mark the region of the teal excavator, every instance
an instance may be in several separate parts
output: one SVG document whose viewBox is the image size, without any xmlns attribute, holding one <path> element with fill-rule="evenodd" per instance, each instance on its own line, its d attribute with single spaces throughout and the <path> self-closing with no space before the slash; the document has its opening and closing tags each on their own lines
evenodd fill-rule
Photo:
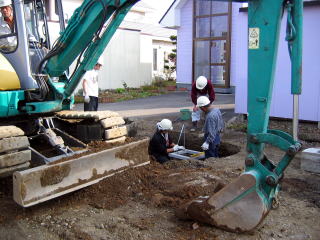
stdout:
<svg viewBox="0 0 320 240">
<path fill-rule="evenodd" d="M 72 95 L 85 72 L 92 69 L 120 24 L 130 9 L 139 0 L 84 0 L 81 6 L 75 10 L 65 29 L 61 0 L 56 0 L 57 13 L 60 17 L 60 37 L 51 45 L 50 32 L 45 6 L 42 0 L 0 0 L 0 4 L 8 2 L 14 13 L 14 26 L 10 32 L 0 33 L 0 146 L 0 176 L 6 176 L 13 173 L 14 200 L 19 204 L 27 207 L 87 186 L 131 165 L 131 162 L 118 157 L 114 150 L 103 155 L 103 162 L 97 155 L 62 162 L 55 156 L 43 157 L 39 148 L 47 141 L 50 148 L 54 148 L 57 155 L 68 156 L 75 152 L 66 143 L 76 143 L 82 146 L 80 141 L 58 129 L 67 123 L 67 128 L 71 130 L 73 121 L 59 121 L 59 112 L 71 110 L 73 103 Z M 294 130 L 293 136 L 278 130 L 268 130 L 268 124 L 279 37 L 280 22 L 286 8 L 287 11 L 287 41 L 292 64 L 292 93 L 297 107 L 298 96 L 301 92 L 302 46 L 302 0 L 257 0 L 243 1 L 239 0 L 233 2 L 248 2 L 248 132 L 247 157 L 245 161 L 245 171 L 234 181 L 212 196 L 200 198 L 185 206 L 186 213 L 189 217 L 230 231 L 243 232 L 253 230 L 276 204 L 280 184 L 284 171 L 301 147 L 297 138 L 298 108 L 295 107 L 293 120 Z M 284 152 L 283 158 L 275 164 L 265 155 L 264 150 L 266 143 L 276 147 Z M 76 119 L 89 118 L 79 114 Z M 70 67 L 75 61 L 75 67 L 71 72 Z M 126 145 L 121 151 L 131 147 Z M 145 164 L 140 162 L 133 166 Z M 71 116 L 67 111 L 66 116 Z"/>
</svg>

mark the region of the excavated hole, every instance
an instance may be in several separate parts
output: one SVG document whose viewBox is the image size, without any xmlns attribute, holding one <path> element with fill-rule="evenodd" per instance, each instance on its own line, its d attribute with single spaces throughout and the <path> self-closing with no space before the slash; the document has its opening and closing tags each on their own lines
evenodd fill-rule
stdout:
<svg viewBox="0 0 320 240">
<path fill-rule="evenodd" d="M 203 137 L 198 133 L 186 133 L 182 135 L 180 139 L 179 144 L 184 146 L 188 149 L 198 151 L 202 151 L 201 146 L 203 143 Z M 227 142 L 223 142 L 223 138 L 219 149 L 219 157 L 222 158 L 233 155 L 238 153 L 241 149 L 240 147 Z M 174 130 L 171 134 L 174 143 L 178 143 L 177 142 L 179 138 L 180 132 L 175 132 Z"/>
</svg>

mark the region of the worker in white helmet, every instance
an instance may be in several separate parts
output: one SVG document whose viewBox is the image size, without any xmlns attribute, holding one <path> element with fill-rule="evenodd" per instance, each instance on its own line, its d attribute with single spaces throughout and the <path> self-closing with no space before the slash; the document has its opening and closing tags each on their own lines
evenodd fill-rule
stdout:
<svg viewBox="0 0 320 240">
<path fill-rule="evenodd" d="M 203 129 L 204 133 L 204 142 L 201 147 L 205 152 L 205 158 L 214 157 L 216 158 L 219 157 L 218 150 L 219 152 L 220 138 L 220 133 L 223 131 L 224 127 L 224 123 L 221 112 L 218 108 L 214 108 L 209 99 L 207 96 L 200 96 L 197 100 L 197 105 L 204 113 L 205 111 L 206 117 L 204 127 Z"/>
<path fill-rule="evenodd" d="M 99 86 L 98 83 L 98 72 L 101 68 L 103 64 L 103 61 L 101 57 L 100 57 L 95 65 L 93 70 L 87 71 L 83 77 L 82 86 L 83 86 L 84 106 L 84 111 L 97 111 L 98 109 Z"/>
<path fill-rule="evenodd" d="M 169 155 L 169 153 L 184 149 L 184 147 L 173 143 L 171 137 L 169 133 L 173 130 L 172 123 L 169 119 L 164 119 L 157 123 L 157 129 L 155 133 L 150 141 L 148 149 L 149 155 L 151 155 L 156 161 L 160 163 L 164 163 L 170 160 L 168 153 Z"/>
<path fill-rule="evenodd" d="M 3 36 L 6 35 L 11 34 L 15 32 L 14 14 L 13 11 L 12 4 L 11 0 L 0 0 L 0 10 L 1 14 L 0 21 L 0 48 L 8 51 L 12 50 L 16 47 L 17 43 L 16 37 L 14 36 Z"/>
<path fill-rule="evenodd" d="M 212 84 L 210 80 L 203 76 L 199 76 L 195 82 L 193 83 L 191 91 L 191 98 L 194 105 L 193 107 L 192 118 L 193 127 L 192 130 L 196 130 L 197 124 L 200 119 L 200 111 L 198 107 L 197 106 L 197 98 L 200 96 L 208 96 L 211 104 L 215 99 L 215 92 Z"/>
</svg>

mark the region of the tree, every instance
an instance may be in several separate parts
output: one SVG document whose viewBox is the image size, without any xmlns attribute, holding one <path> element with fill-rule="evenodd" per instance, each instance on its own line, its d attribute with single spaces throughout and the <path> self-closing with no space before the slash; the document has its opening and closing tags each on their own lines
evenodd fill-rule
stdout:
<svg viewBox="0 0 320 240">
<path fill-rule="evenodd" d="M 177 36 L 173 35 L 169 37 L 173 45 L 175 46 L 171 53 L 168 54 L 168 59 L 165 59 L 164 62 L 164 73 L 166 77 L 166 80 L 171 81 L 173 81 L 172 75 L 176 70 L 176 52 L 177 52 L 176 48 L 177 40 Z"/>
</svg>

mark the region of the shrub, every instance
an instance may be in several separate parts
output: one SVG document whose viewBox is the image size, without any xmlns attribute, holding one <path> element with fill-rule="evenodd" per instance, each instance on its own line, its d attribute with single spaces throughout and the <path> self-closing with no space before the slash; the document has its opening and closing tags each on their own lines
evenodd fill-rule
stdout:
<svg viewBox="0 0 320 240">
<path fill-rule="evenodd" d="M 156 86 L 152 85 L 144 85 L 146 86 L 142 86 L 141 89 L 144 91 L 155 90 L 158 88 Z"/>
<path fill-rule="evenodd" d="M 124 93 L 125 91 L 125 89 L 123 88 L 117 88 L 116 91 L 118 93 Z"/>
</svg>

